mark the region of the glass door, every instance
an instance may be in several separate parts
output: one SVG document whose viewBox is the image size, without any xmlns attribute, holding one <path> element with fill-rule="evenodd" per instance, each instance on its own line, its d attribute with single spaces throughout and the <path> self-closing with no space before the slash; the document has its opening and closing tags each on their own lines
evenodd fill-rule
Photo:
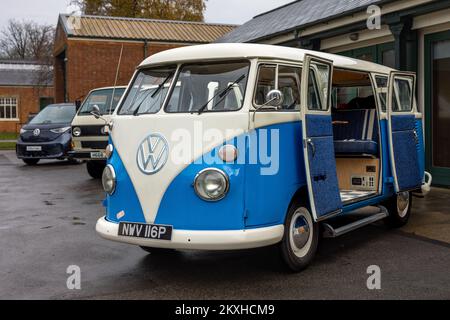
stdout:
<svg viewBox="0 0 450 320">
<path fill-rule="evenodd" d="M 425 96 L 426 126 L 426 161 L 427 169 L 433 176 L 433 183 L 439 185 L 450 186 L 450 123 L 450 92 L 448 82 L 450 75 L 450 31 L 425 35 Z"/>
</svg>

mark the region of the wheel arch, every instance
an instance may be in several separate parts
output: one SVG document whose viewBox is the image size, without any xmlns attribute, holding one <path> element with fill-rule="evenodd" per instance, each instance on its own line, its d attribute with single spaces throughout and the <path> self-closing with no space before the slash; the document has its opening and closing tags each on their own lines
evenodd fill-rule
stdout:
<svg viewBox="0 0 450 320">
<path fill-rule="evenodd" d="M 299 187 L 292 197 L 288 206 L 285 214 L 284 221 L 285 221 L 287 216 L 290 209 L 293 205 L 303 205 L 309 210 L 310 210 L 310 206 L 308 193 L 308 189 L 306 185 L 302 185 L 304 186 Z"/>
</svg>

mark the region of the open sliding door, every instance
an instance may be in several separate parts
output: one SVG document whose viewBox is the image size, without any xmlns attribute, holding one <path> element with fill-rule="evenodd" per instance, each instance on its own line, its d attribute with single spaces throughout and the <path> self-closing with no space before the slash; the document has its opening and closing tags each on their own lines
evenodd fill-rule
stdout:
<svg viewBox="0 0 450 320">
<path fill-rule="evenodd" d="M 417 189 L 421 187 L 423 179 L 423 173 L 420 168 L 419 156 L 417 151 L 421 142 L 416 127 L 416 107 L 414 101 L 416 78 L 415 74 L 406 72 L 391 72 L 388 89 L 388 115 L 389 141 L 392 175 L 393 173 L 395 191 L 398 193 Z"/>
<path fill-rule="evenodd" d="M 306 175 L 311 209 L 315 220 L 320 221 L 340 213 L 342 210 L 342 204 L 339 189 L 336 169 L 331 112 L 331 91 L 333 67 L 333 62 L 325 59 L 310 55 L 305 55 L 304 64 L 302 71 L 301 94 L 301 113 L 303 136 L 303 141 Z"/>
</svg>

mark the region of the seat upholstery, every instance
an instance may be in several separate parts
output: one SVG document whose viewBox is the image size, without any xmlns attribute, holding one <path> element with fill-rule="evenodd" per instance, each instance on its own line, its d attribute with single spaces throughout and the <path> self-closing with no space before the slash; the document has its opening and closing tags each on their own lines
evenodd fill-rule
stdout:
<svg viewBox="0 0 450 320">
<path fill-rule="evenodd" d="M 333 120 L 335 124 L 333 128 L 335 153 L 337 154 L 354 155 L 365 154 L 374 156 L 378 155 L 378 121 L 376 111 L 375 109 L 361 109 L 357 110 L 346 110 L 336 111 L 333 115 Z"/>
</svg>

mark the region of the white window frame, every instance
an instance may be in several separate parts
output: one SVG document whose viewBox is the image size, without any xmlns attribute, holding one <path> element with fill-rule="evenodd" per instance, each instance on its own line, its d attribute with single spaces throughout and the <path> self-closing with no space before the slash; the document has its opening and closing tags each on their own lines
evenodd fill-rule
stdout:
<svg viewBox="0 0 450 320">
<path fill-rule="evenodd" d="M 4 96 L 0 96 L 0 109 L 3 109 L 4 115 L 8 114 L 6 112 L 7 108 L 11 108 L 15 106 L 16 111 L 16 115 L 17 116 L 8 118 L 4 117 L 0 117 L 0 121 L 4 122 L 11 121 L 20 121 L 19 112 L 19 97 L 17 96 L 10 96 L 2 95 Z M 15 104 L 14 106 L 11 101 L 8 105 L 5 103 L 1 104 L 1 100 L 5 100 L 8 99 L 15 100 Z M 11 111 L 10 109 L 10 115 L 12 112 Z"/>
</svg>

